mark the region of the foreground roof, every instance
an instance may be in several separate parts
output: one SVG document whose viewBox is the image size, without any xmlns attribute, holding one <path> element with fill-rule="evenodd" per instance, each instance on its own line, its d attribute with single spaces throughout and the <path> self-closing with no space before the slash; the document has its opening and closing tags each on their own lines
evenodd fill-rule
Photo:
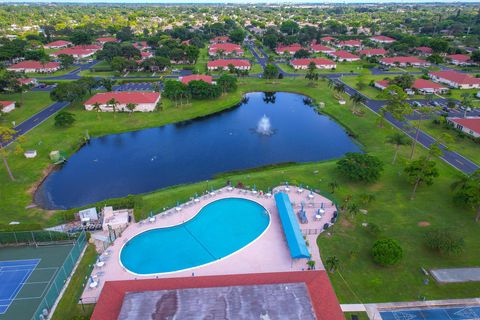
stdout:
<svg viewBox="0 0 480 320">
<path fill-rule="evenodd" d="M 315 315 L 318 320 L 344 320 L 343 314 L 327 275 L 325 271 L 301 271 L 299 272 L 284 272 L 206 276 L 183 277 L 159 279 L 130 280 L 122 281 L 107 281 L 104 286 L 91 318 L 93 320 L 109 320 L 118 319 L 125 297 L 128 292 L 141 292 L 161 290 L 172 290 L 191 288 L 214 288 L 240 286 L 246 286 L 295 283 L 300 284 L 304 284 L 307 288 L 310 300 Z M 175 308 L 176 294 L 172 291 L 169 306 Z"/>
<path fill-rule="evenodd" d="M 429 80 L 423 79 L 419 78 L 421 79 L 416 79 L 413 84 L 412 87 L 416 89 L 445 89 L 446 87 L 444 86 Z"/>
<path fill-rule="evenodd" d="M 480 117 L 474 117 L 470 118 L 447 118 L 450 120 L 456 123 L 477 133 L 478 134 L 480 134 Z"/>
<path fill-rule="evenodd" d="M 291 60 L 291 64 L 294 65 L 307 65 L 307 66 L 312 62 L 313 62 L 317 65 L 335 65 L 336 63 L 328 59 L 322 58 L 304 58 L 300 59 L 295 59 Z"/>
<path fill-rule="evenodd" d="M 429 74 L 436 77 L 441 78 L 460 84 L 468 85 L 469 84 L 480 84 L 480 78 L 475 78 L 468 74 L 462 73 L 456 71 L 450 70 L 446 70 L 448 71 L 444 71 L 430 72 Z"/>
<path fill-rule="evenodd" d="M 60 67 L 60 63 L 56 62 L 47 62 L 42 64 L 40 61 L 28 60 L 26 60 L 10 66 L 9 65 L 8 69 L 51 69 L 58 68 Z"/>
<path fill-rule="evenodd" d="M 391 64 L 400 63 L 421 64 L 430 62 L 423 60 L 416 57 L 410 56 L 399 56 L 395 57 L 392 57 L 384 58 L 380 60 L 383 63 Z"/>
<path fill-rule="evenodd" d="M 47 47 L 54 47 L 67 46 L 72 44 L 72 42 L 63 40 L 59 40 L 48 43 L 44 46 Z"/>
<path fill-rule="evenodd" d="M 211 84 L 213 79 L 212 76 L 206 75 L 201 75 L 197 74 L 195 75 L 189 75 L 181 77 L 181 82 L 184 82 L 182 83 L 187 84 L 192 81 L 203 81 Z"/>
<path fill-rule="evenodd" d="M 236 67 L 242 67 L 242 66 L 246 67 L 250 66 L 250 62 L 248 60 L 242 59 L 221 59 L 217 60 L 209 61 L 207 65 L 209 67 L 226 67 L 231 64 Z"/>
<path fill-rule="evenodd" d="M 107 104 L 111 99 L 115 99 L 118 104 L 126 104 L 130 103 L 139 104 L 143 104 L 156 103 L 160 97 L 160 94 L 156 92 L 141 92 L 131 91 L 129 92 L 112 92 L 98 93 L 86 101 L 84 105 L 92 105 L 96 103 L 103 104 Z"/>
</svg>

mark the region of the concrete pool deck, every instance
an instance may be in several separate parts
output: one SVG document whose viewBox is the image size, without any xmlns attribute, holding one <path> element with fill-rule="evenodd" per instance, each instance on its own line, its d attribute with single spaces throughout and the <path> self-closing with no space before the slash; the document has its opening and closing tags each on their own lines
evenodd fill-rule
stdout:
<svg viewBox="0 0 480 320">
<path fill-rule="evenodd" d="M 103 266 L 93 268 L 92 276 L 99 274 L 94 280 L 98 283 L 93 289 L 88 282 L 82 296 L 84 303 L 95 302 L 98 298 L 105 282 L 109 281 L 180 277 L 236 274 L 299 271 L 307 269 L 306 259 L 292 260 L 289 252 L 273 195 L 269 197 L 252 192 L 234 188 L 230 191 L 226 187 L 215 191 L 215 195 L 208 195 L 201 197 L 199 202 L 190 201 L 189 203 L 181 205 L 181 210 L 177 211 L 175 208 L 167 210 L 168 214 L 161 213 L 155 216 L 154 222 L 144 221 L 130 225 L 123 232 L 121 237 L 117 238 L 107 250 L 108 256 L 102 254 Z M 128 240 L 141 233 L 151 229 L 168 227 L 180 224 L 192 218 L 200 211 L 202 207 L 214 201 L 230 197 L 243 198 L 257 202 L 270 212 L 271 223 L 262 235 L 245 247 L 229 256 L 206 265 L 180 271 L 149 276 L 135 275 L 127 271 L 121 264 L 119 260 L 121 249 Z M 324 223 L 329 223 L 336 209 L 332 201 L 316 193 L 289 185 L 286 192 L 286 186 L 281 186 L 274 189 L 272 193 L 283 192 L 288 194 L 295 212 L 300 209 L 303 202 L 308 220 L 308 224 L 300 224 L 300 228 L 309 244 L 308 248 L 316 265 L 316 269 L 324 269 L 316 242 L 317 235 L 323 230 Z M 319 220 L 315 219 L 315 212 L 323 205 L 325 212 Z"/>
</svg>

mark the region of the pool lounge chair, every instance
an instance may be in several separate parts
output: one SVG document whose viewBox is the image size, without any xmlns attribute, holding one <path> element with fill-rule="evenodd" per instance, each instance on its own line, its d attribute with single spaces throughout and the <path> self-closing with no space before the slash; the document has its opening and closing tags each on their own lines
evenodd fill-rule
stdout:
<svg viewBox="0 0 480 320">
<path fill-rule="evenodd" d="M 306 214 L 304 210 L 300 210 L 297 215 L 298 215 L 298 217 L 301 223 L 304 224 L 308 223 L 308 218 L 307 220 Z"/>
</svg>

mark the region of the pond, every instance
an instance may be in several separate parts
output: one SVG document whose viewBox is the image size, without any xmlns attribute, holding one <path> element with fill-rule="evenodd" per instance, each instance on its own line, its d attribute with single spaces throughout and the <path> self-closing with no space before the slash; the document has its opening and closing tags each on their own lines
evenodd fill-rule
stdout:
<svg viewBox="0 0 480 320">
<path fill-rule="evenodd" d="M 208 179 L 219 173 L 287 162 L 311 162 L 339 158 L 347 152 L 357 152 L 361 149 L 339 124 L 327 116 L 317 113 L 311 105 L 311 100 L 305 96 L 297 94 L 280 92 L 273 93 L 255 92 L 246 95 L 241 103 L 235 107 L 212 115 L 189 121 L 119 134 L 108 135 L 93 139 L 69 158 L 61 168 L 51 173 L 40 186 L 35 195 L 35 200 L 38 205 L 46 209 L 67 209 L 81 206 L 111 198 L 143 193 L 174 185 L 197 182 Z M 155 113 L 151 116 L 162 116 Z"/>
</svg>

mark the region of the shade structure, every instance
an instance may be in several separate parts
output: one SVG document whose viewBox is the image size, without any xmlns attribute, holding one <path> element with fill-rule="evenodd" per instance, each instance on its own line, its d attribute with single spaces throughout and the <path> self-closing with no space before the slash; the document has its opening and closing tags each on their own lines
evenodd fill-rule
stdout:
<svg viewBox="0 0 480 320">
<path fill-rule="evenodd" d="M 277 193 L 275 196 L 275 200 L 278 211 L 291 256 L 294 259 L 306 258 L 310 258 L 310 254 L 308 251 L 305 240 L 303 237 L 289 198 L 287 194 L 283 193 Z"/>
</svg>

